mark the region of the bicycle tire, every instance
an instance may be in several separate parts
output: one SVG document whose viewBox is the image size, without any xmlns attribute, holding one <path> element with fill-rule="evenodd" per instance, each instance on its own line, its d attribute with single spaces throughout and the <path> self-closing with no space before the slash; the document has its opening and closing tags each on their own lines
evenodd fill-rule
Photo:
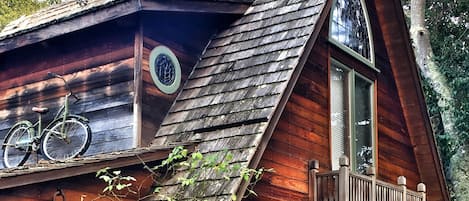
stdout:
<svg viewBox="0 0 469 201">
<path fill-rule="evenodd" d="M 3 163 L 4 167 L 8 168 L 17 167 L 22 165 L 26 162 L 29 157 L 31 153 L 33 140 L 30 138 L 34 135 L 34 131 L 32 128 L 32 124 L 28 121 L 24 121 L 18 123 L 11 128 L 7 134 L 2 147 L 3 151 Z M 22 142 L 22 144 L 18 144 L 18 142 Z"/>
<path fill-rule="evenodd" d="M 44 133 L 45 132 L 41 142 L 41 150 L 46 158 L 55 161 L 64 161 L 78 156 L 83 154 L 88 148 L 91 142 L 91 130 L 88 124 L 75 118 L 67 117 L 64 122 L 61 118 L 57 120 L 51 124 L 50 129 L 45 129 Z M 58 135 L 63 124 L 63 132 L 67 134 L 68 138 L 69 139 L 65 139 Z"/>
</svg>

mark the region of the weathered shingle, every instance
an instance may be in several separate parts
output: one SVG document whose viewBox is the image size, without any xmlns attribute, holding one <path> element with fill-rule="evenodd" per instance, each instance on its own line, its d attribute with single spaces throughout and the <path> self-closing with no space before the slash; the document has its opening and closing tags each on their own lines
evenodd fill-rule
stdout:
<svg viewBox="0 0 469 201">
<path fill-rule="evenodd" d="M 155 144 L 172 143 L 196 138 L 201 141 L 198 147 L 202 153 L 214 154 L 229 150 L 235 155 L 232 163 L 248 165 L 256 152 L 266 130 L 274 113 L 277 108 L 295 69 L 298 65 L 300 57 L 303 53 L 325 4 L 325 0 L 259 0 L 254 2 L 244 15 L 226 29 L 222 31 L 211 41 L 165 119 L 156 135 Z M 222 186 L 223 190 L 196 188 L 199 194 L 192 194 L 193 190 L 188 190 L 186 194 L 206 199 L 223 200 L 220 196 L 225 196 L 228 201 L 230 194 L 237 190 L 241 182 L 238 175 L 233 175 L 234 182 L 219 181 L 216 175 L 206 174 L 200 181 L 221 182 L 218 186 Z M 168 189 L 181 191 L 185 189 L 174 189 L 174 183 L 168 182 Z"/>
<path fill-rule="evenodd" d="M 99 9 L 103 7 L 109 6 L 127 0 L 88 0 L 86 4 L 80 4 L 75 1 L 70 1 L 55 5 L 41 10 L 28 16 L 24 16 L 8 24 L 0 33 L 0 40 L 32 30 L 38 29 L 42 27 L 57 23 L 74 17 L 80 15 Z"/>
</svg>

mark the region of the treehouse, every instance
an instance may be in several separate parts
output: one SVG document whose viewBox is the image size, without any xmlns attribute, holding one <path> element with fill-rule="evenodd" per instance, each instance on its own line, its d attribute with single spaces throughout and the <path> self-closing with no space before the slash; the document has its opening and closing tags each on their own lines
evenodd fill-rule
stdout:
<svg viewBox="0 0 469 201">
<path fill-rule="evenodd" d="M 1 118 L 0 135 L 4 136 L 12 125 L 20 119 L 34 119 L 33 105 L 55 110 L 59 107 L 66 89 L 48 76 L 48 71 L 60 74 L 69 82 L 70 87 L 81 100 L 70 107 L 71 112 L 88 117 L 92 135 L 92 143 L 83 156 L 65 162 L 43 161 L 40 151 L 22 167 L 0 169 L 0 200 L 50 200 L 58 195 L 69 200 L 91 200 L 99 197 L 104 185 L 94 177 L 95 172 L 105 167 L 118 168 L 143 181 L 138 195 L 130 194 L 124 199 L 135 200 L 152 193 L 152 181 L 146 180 L 142 164 L 159 164 L 175 145 L 184 145 L 205 154 L 225 157 L 228 150 L 231 154 L 230 164 L 253 168 L 260 167 L 273 168 L 276 172 L 267 172 L 253 189 L 259 196 L 247 195 L 250 182 L 243 180 L 239 172 L 231 174 L 228 180 L 212 172 L 199 171 L 200 176 L 191 187 L 180 187 L 177 174 L 160 184 L 162 193 L 180 192 L 178 199 L 230 200 L 236 195 L 237 200 L 386 201 L 449 201 L 441 165 L 431 128 L 401 5 L 399 0 L 195 0 L 179 1 L 135 0 L 90 0 L 85 3 L 67 2 L 19 19 L 9 24 L 0 34 Z M 159 200 L 158 196 L 150 196 L 146 199 Z"/>
</svg>

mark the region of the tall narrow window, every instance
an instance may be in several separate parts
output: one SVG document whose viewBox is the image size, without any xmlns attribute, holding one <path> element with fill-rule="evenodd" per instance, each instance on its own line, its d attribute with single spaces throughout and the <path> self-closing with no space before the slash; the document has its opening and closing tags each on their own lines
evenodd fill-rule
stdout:
<svg viewBox="0 0 469 201">
<path fill-rule="evenodd" d="M 339 169 L 339 157 L 344 154 L 350 157 L 354 171 L 364 173 L 367 167 L 374 164 L 374 153 L 373 104 L 373 82 L 365 78 L 353 70 L 346 67 L 340 63 L 333 61 L 330 72 L 331 100 L 331 119 L 332 169 Z"/>
<path fill-rule="evenodd" d="M 360 57 L 364 58 L 367 62 L 373 63 L 373 52 L 371 36 L 366 9 L 362 0 L 336 0 L 332 9 L 331 14 L 330 37 L 332 42 L 340 47 L 345 46 L 344 49 L 349 50 L 352 54 L 356 54 Z"/>
<path fill-rule="evenodd" d="M 336 66 L 332 66 L 330 75 L 331 94 L 332 98 L 331 99 L 331 124 L 332 160 L 332 166 L 335 170 L 339 168 L 339 157 L 344 154 L 348 155 L 349 151 L 348 135 L 349 131 L 348 125 L 349 119 L 349 89 L 348 91 L 349 76 L 350 72 L 346 69 Z"/>
<path fill-rule="evenodd" d="M 353 117 L 354 130 L 352 138 L 354 144 L 351 156 L 352 161 L 355 163 L 355 167 L 357 172 L 364 173 L 369 165 L 373 165 L 373 144 L 372 111 L 372 94 L 373 90 L 371 82 L 363 78 L 357 74 L 354 80 L 354 119 Z"/>
</svg>

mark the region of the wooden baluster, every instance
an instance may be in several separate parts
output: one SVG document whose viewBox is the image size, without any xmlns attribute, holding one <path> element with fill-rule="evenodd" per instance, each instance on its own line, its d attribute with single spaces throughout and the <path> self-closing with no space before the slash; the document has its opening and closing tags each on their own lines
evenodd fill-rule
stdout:
<svg viewBox="0 0 469 201">
<path fill-rule="evenodd" d="M 309 201 L 317 201 L 318 197 L 318 192 L 317 194 L 318 188 L 318 183 L 316 174 L 318 173 L 319 169 L 319 161 L 317 160 L 313 160 L 309 161 Z"/>
<path fill-rule="evenodd" d="M 417 186 L 417 192 L 419 192 L 420 193 L 422 197 L 422 201 L 426 201 L 426 187 L 424 183 L 419 183 Z"/>
<path fill-rule="evenodd" d="M 342 155 L 339 159 L 340 168 L 339 171 L 339 201 L 349 201 L 349 181 L 350 177 L 349 176 L 350 172 L 349 167 L 349 160 L 346 155 Z"/>
<path fill-rule="evenodd" d="M 406 181 L 406 177 L 404 176 L 399 176 L 398 179 L 397 184 L 398 182 L 398 184 L 402 189 L 402 201 L 407 201 L 406 197 L 407 195 Z"/>
<path fill-rule="evenodd" d="M 366 170 L 366 174 L 371 177 L 372 181 L 371 182 L 370 197 L 370 201 L 376 201 L 376 170 L 374 166 L 368 166 Z"/>
</svg>

